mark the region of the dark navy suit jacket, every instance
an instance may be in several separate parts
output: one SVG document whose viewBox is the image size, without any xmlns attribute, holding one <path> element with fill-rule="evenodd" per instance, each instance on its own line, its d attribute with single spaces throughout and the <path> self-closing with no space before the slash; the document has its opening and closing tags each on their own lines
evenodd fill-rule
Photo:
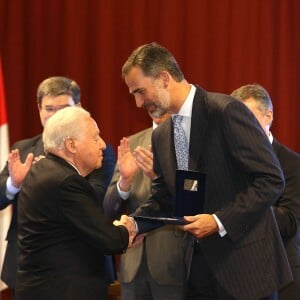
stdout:
<svg viewBox="0 0 300 300">
<path fill-rule="evenodd" d="M 217 281 L 229 294 L 238 299 L 250 300 L 263 298 L 271 294 L 280 287 L 292 281 L 291 273 L 284 248 L 271 206 L 278 198 L 284 189 L 284 181 L 282 172 L 278 161 L 270 143 L 252 113 L 240 102 L 229 96 L 213 93 L 209 93 L 198 87 L 193 102 L 189 151 L 189 169 L 201 171 L 207 173 L 206 182 L 205 213 L 216 214 L 228 233 L 223 238 L 217 233 L 200 240 L 200 247 L 209 267 Z M 172 215 L 173 201 L 175 194 L 175 180 L 176 160 L 175 156 L 172 120 L 167 120 L 153 132 L 152 141 L 154 157 L 154 170 L 158 177 L 153 181 L 151 198 L 138 210 L 136 214 L 153 215 Z M 193 241 L 192 237 L 186 239 L 186 264 L 191 263 Z M 149 230 L 150 226 L 146 223 L 137 222 L 141 232 Z"/>
<path fill-rule="evenodd" d="M 279 229 L 284 242 L 290 264 L 294 278 L 294 282 L 288 286 L 279 291 L 279 299 L 286 300 L 290 300 L 297 299 L 300 294 L 300 228 L 299 224 L 300 218 L 300 155 L 280 143 L 274 138 L 272 145 L 281 165 L 285 179 L 285 187 L 284 191 L 278 200 L 274 205 L 274 210 Z"/>
</svg>

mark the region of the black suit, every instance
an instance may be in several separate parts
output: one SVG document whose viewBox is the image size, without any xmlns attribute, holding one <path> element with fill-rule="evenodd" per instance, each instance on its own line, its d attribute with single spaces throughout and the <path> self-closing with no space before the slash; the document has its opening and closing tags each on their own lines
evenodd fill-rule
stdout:
<svg viewBox="0 0 300 300">
<path fill-rule="evenodd" d="M 189 169 L 201 171 L 207 173 L 205 212 L 210 214 L 215 213 L 227 231 L 226 235 L 222 237 L 217 233 L 199 241 L 200 250 L 195 255 L 201 253 L 213 277 L 226 293 L 237 299 L 259 299 L 269 295 L 278 288 L 292 280 L 291 273 L 273 213 L 270 207 L 276 201 L 283 189 L 283 176 L 277 159 L 268 140 L 254 117 L 245 106 L 229 96 L 207 92 L 198 87 L 193 102 L 189 151 Z M 171 118 L 162 124 L 153 132 L 152 141 L 154 157 L 154 172 L 159 175 L 152 184 L 152 197 L 136 213 L 147 215 L 171 215 L 175 193 L 175 176 L 176 162 L 173 137 L 173 127 Z M 189 267 L 192 256 L 193 238 L 188 238 L 183 246 L 186 250 L 186 262 Z M 139 229 L 143 232 L 151 227 L 147 223 L 138 222 Z M 192 265 L 191 267 L 200 270 L 202 265 Z"/>
<path fill-rule="evenodd" d="M 17 254 L 18 250 L 17 243 L 17 234 L 18 230 L 17 221 L 17 205 L 19 193 L 15 195 L 14 200 L 9 200 L 6 196 L 6 182 L 9 175 L 8 167 L 7 164 L 0 174 L 0 210 L 11 204 L 13 205 L 13 213 L 11 223 L 7 235 L 7 247 L 1 275 L 1 279 L 11 288 L 15 287 L 17 267 Z M 92 172 L 87 178 L 97 193 L 98 200 L 102 204 L 103 199 L 107 188 L 109 184 L 114 171 L 115 159 L 114 151 L 110 145 L 109 144 L 104 152 L 103 164 L 101 168 Z M 33 153 L 35 156 L 44 155 L 42 136 L 39 135 L 32 138 L 19 141 L 12 146 L 12 149 L 19 149 L 21 160 L 24 161 L 29 153 Z"/>
<path fill-rule="evenodd" d="M 300 229 L 299 225 L 300 215 L 300 155 L 294 152 L 283 145 L 282 145 L 274 138 L 272 145 L 281 165 L 285 177 L 286 185 L 283 193 L 274 205 L 274 210 L 279 229 L 286 248 L 287 254 L 294 277 L 294 282 L 281 290 L 279 293 L 279 299 L 288 300 L 298 299 L 300 292 Z"/>
<path fill-rule="evenodd" d="M 49 153 L 46 158 L 41 160 L 32 166 L 23 183 L 18 202 L 19 246 L 20 250 L 19 269 L 17 274 L 16 293 L 16 300 L 41 299 L 45 300 L 49 299 L 80 300 L 84 298 L 91 300 L 106 299 L 106 292 L 104 261 L 104 254 L 113 254 L 125 252 L 128 243 L 128 232 L 125 227 L 112 225 L 104 218 L 102 206 L 99 202 L 95 191 L 85 178 L 79 175 L 77 171 L 66 161 Z"/>
</svg>

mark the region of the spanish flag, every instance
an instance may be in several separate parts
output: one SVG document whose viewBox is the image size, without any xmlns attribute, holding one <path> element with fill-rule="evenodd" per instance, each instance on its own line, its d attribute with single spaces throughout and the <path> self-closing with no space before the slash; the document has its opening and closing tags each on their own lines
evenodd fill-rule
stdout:
<svg viewBox="0 0 300 300">
<path fill-rule="evenodd" d="M 2 69 L 2 62 L 0 56 L 0 170 L 1 172 L 6 163 L 8 157 L 9 149 L 8 124 L 8 121 L 6 111 L 5 97 L 3 76 Z M 11 206 L 9 206 L 0 212 L 0 272 L 2 269 L 3 260 L 6 247 L 6 235 L 11 217 Z M 0 279 L 0 291 L 6 288 L 6 286 Z"/>
</svg>

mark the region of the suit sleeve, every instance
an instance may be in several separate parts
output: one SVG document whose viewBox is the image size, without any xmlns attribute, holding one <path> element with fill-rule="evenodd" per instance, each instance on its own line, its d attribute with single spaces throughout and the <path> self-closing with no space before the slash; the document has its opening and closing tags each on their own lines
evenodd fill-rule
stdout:
<svg viewBox="0 0 300 300">
<path fill-rule="evenodd" d="M 6 164 L 0 174 L 0 210 L 4 209 L 5 208 L 9 205 L 13 203 L 16 196 L 15 196 L 13 200 L 8 199 L 6 196 L 6 186 L 7 180 L 9 176 L 8 164 L 6 161 Z M 23 152 L 23 148 L 21 143 L 20 142 L 16 142 L 11 148 L 12 149 L 18 149 L 22 152 Z"/>
<path fill-rule="evenodd" d="M 126 201 L 123 200 L 119 195 L 119 193 L 117 187 L 117 183 L 119 179 L 120 175 L 118 167 L 116 166 L 114 174 L 111 182 L 107 190 L 107 192 L 105 196 L 103 204 L 104 212 L 105 216 L 113 220 L 118 219 L 119 219 L 122 214 L 125 213 L 126 207 Z"/>
<path fill-rule="evenodd" d="M 0 210 L 4 209 L 5 208 L 10 204 L 12 203 L 12 200 L 9 200 L 6 196 L 6 185 L 7 179 L 9 175 L 7 163 L 6 164 L 6 165 L 2 171 L 0 175 Z"/>
<path fill-rule="evenodd" d="M 63 218 L 64 218 L 71 228 L 73 228 L 81 237 L 84 240 L 92 246 L 101 250 L 109 254 L 123 253 L 126 249 L 128 245 L 128 232 L 126 228 L 122 226 L 114 226 L 104 217 L 103 210 L 97 200 L 96 202 L 94 192 L 90 187 L 87 182 L 84 182 L 79 176 L 75 175 L 70 177 L 63 182 L 60 190 L 61 196 L 60 210 Z"/>
<path fill-rule="evenodd" d="M 149 188 L 151 183 L 149 179 L 145 178 L 144 173 L 139 169 L 135 174 L 133 179 L 131 183 L 131 190 L 128 199 L 125 200 L 120 197 L 119 192 L 117 186 L 120 176 L 120 172 L 117 164 L 116 165 L 113 177 L 111 182 L 106 193 L 103 206 L 104 210 L 106 216 L 112 219 L 119 219 L 122 214 L 129 214 L 133 212 L 140 204 L 142 202 L 149 197 Z M 129 137 L 129 143 L 132 153 L 137 146 L 141 146 L 148 147 L 151 142 L 152 128 L 148 128 Z"/>
<path fill-rule="evenodd" d="M 218 211 L 216 213 L 226 230 L 232 240 L 237 240 L 244 236 L 264 215 L 271 206 L 278 198 L 282 192 L 284 187 L 284 177 L 278 160 L 266 136 L 253 115 L 244 105 L 237 101 L 233 101 L 224 110 L 221 117 L 222 121 L 222 131 L 226 145 L 224 150 L 234 168 L 241 170 L 240 174 L 244 174 L 246 180 L 242 181 L 238 178 L 232 178 L 236 183 L 240 190 L 237 192 L 232 189 L 231 191 L 234 198 L 230 201 Z M 248 182 L 244 187 L 243 182 Z"/>
<path fill-rule="evenodd" d="M 297 229 L 300 218 L 300 156 L 290 150 L 284 146 L 280 145 L 280 149 L 278 155 L 279 160 L 281 164 L 284 174 L 286 183 L 284 191 L 278 200 L 274 205 L 274 211 L 275 215 L 281 235 L 285 239 L 290 238 L 296 234 Z"/>
<path fill-rule="evenodd" d="M 153 179 L 151 189 L 151 195 L 134 213 L 134 215 L 154 216 L 165 217 L 169 217 L 173 215 L 174 200 L 165 181 L 161 171 L 157 153 L 155 140 L 157 132 L 154 131 L 152 137 L 153 164 L 153 169 L 155 174 L 157 175 L 155 179 Z M 155 229 L 163 225 L 158 223 L 156 224 L 148 222 L 137 221 L 138 227 L 140 233 L 147 232 Z"/>
</svg>

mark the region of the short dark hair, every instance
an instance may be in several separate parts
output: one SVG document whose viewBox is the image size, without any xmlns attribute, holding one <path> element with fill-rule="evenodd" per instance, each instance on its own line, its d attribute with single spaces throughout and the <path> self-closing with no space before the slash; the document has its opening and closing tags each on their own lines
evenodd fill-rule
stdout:
<svg viewBox="0 0 300 300">
<path fill-rule="evenodd" d="M 122 76 L 124 77 L 132 68 L 137 66 L 141 68 L 142 71 L 145 76 L 153 77 L 157 77 L 162 71 L 168 71 L 171 75 L 175 81 L 179 82 L 183 80 L 184 76 L 179 66 L 174 57 L 167 49 L 155 42 L 150 43 L 142 45 L 132 52 L 132 53 L 124 64 L 122 68 Z"/>
<path fill-rule="evenodd" d="M 79 104 L 81 95 L 80 88 L 78 84 L 73 80 L 66 77 L 58 76 L 53 76 L 55 77 L 50 77 L 42 81 L 38 87 L 37 92 L 37 101 L 39 106 L 41 105 L 42 99 L 45 96 L 49 96 L 70 95 L 73 99 L 75 104 Z"/>
<path fill-rule="evenodd" d="M 272 101 L 269 94 L 266 89 L 262 86 L 256 83 L 254 84 L 249 84 L 242 86 L 231 93 L 231 96 L 243 102 L 245 100 L 251 97 L 255 99 L 258 105 L 258 108 L 262 111 L 260 112 L 265 113 L 270 110 L 273 110 L 273 106 Z"/>
</svg>

